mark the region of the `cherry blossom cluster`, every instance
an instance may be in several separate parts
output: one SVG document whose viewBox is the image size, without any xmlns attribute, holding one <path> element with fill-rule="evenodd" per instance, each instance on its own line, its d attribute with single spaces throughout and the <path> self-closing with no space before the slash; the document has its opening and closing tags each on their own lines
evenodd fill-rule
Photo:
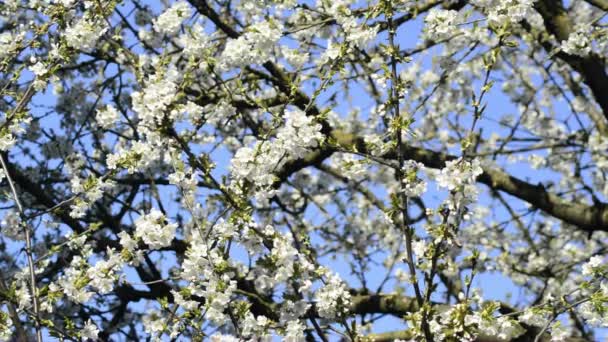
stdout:
<svg viewBox="0 0 608 342">
<path fill-rule="evenodd" d="M 608 324 L 608 106 L 606 101 L 608 37 L 605 1 L 596 0 L 374 0 L 104 1 L 82 0 L 12 0 L 1 3 L 0 52 L 0 186 L 2 190 L 0 217 L 0 340 L 40 341 L 52 338 L 71 341 L 139 340 L 284 341 L 593 341 Z"/>
</svg>

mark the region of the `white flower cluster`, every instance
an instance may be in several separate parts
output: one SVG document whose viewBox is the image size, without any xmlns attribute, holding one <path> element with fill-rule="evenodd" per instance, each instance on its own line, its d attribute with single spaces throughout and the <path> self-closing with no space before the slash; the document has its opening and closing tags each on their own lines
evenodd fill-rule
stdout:
<svg viewBox="0 0 608 342">
<path fill-rule="evenodd" d="M 0 151 L 8 151 L 16 142 L 15 137 L 26 131 L 24 126 L 31 124 L 32 116 L 27 117 L 19 120 L 12 119 L 8 124 L 8 129 L 4 130 L 0 135 Z M 8 123 L 2 119 L 2 124 L 5 125 Z"/>
<path fill-rule="evenodd" d="M 115 107 L 110 104 L 103 109 L 98 110 L 96 116 L 96 121 L 102 128 L 107 129 L 114 127 L 118 121 L 120 117 L 119 113 Z"/>
<path fill-rule="evenodd" d="M 353 4 L 353 0 L 337 0 L 328 2 L 318 1 L 318 5 L 321 6 L 325 5 L 326 11 L 327 14 L 332 16 L 344 31 L 346 34 L 346 40 L 360 48 L 364 48 L 377 36 L 378 26 L 367 26 L 357 21 L 357 16 L 353 15 L 349 6 Z"/>
<path fill-rule="evenodd" d="M 409 197 L 419 197 L 426 191 L 427 187 L 427 183 L 422 179 L 418 178 L 418 172 L 424 169 L 424 165 L 420 163 L 416 162 L 412 160 L 404 161 L 403 171 L 404 175 L 402 191 Z"/>
<path fill-rule="evenodd" d="M 304 300 L 294 301 L 288 299 L 283 302 L 281 306 L 280 317 L 280 322 L 289 325 L 290 322 L 298 321 L 301 317 L 305 317 L 306 313 L 307 313 L 311 306 L 308 302 Z"/>
<path fill-rule="evenodd" d="M 97 340 L 98 338 L 99 330 L 95 324 L 89 319 L 85 324 L 83 328 L 80 330 L 79 334 L 81 339 L 85 341 L 92 340 Z"/>
<path fill-rule="evenodd" d="M 86 289 L 86 284 L 88 283 L 88 279 L 86 275 L 86 271 L 82 270 L 86 264 L 86 262 L 81 256 L 76 256 L 71 262 L 69 267 L 64 271 L 64 275 L 59 278 L 56 284 L 52 284 L 49 287 L 51 291 L 61 290 L 71 301 L 78 303 L 84 303 L 90 299 L 93 293 Z"/>
<path fill-rule="evenodd" d="M 167 223 L 164 215 L 159 211 L 153 208 L 149 214 L 139 217 L 135 222 L 135 236 L 142 239 L 144 243 L 148 245 L 150 249 L 157 249 L 169 246 L 174 238 L 177 224 L 173 223 Z"/>
<path fill-rule="evenodd" d="M 203 241 L 198 235 L 200 234 L 195 234 L 191 242 L 191 246 L 186 253 L 186 258 L 185 258 L 181 268 L 181 277 L 189 281 L 194 282 L 203 277 L 204 277 L 213 272 L 213 265 L 218 265 L 223 263 L 224 261 L 223 257 L 217 252 L 217 249 L 210 250 L 206 241 Z"/>
<path fill-rule="evenodd" d="M 304 333 L 305 327 L 300 321 L 296 320 L 291 320 L 293 321 L 289 321 L 285 330 L 285 335 L 283 341 L 286 342 L 304 342 L 305 338 Z"/>
<path fill-rule="evenodd" d="M 353 180 L 361 179 L 366 173 L 368 169 L 366 164 L 366 160 L 358 158 L 352 154 L 340 154 L 334 158 L 336 159 L 331 161 L 341 170 L 343 176 Z"/>
<path fill-rule="evenodd" d="M 149 310 L 143 317 L 142 322 L 144 327 L 144 331 L 154 337 L 153 338 L 152 341 L 162 341 L 158 337 L 159 333 L 165 330 L 165 317 L 159 311 L 155 310 Z"/>
<path fill-rule="evenodd" d="M 256 287 L 265 292 L 273 289 L 277 286 L 293 278 L 296 272 L 296 266 L 298 271 L 298 275 L 300 279 L 306 279 L 303 286 L 298 289 L 299 293 L 307 292 L 312 282 L 307 278 L 314 272 L 315 268 L 307 259 L 299 253 L 297 249 L 292 246 L 293 242 L 288 236 L 277 234 L 274 240 L 274 245 L 270 255 L 270 260 L 274 261 L 274 268 L 272 272 L 263 272 L 261 269 L 255 280 Z M 274 230 L 272 227 L 268 226 L 265 231 Z"/>
<path fill-rule="evenodd" d="M 146 170 L 146 168 L 151 167 L 155 162 L 159 160 L 163 151 L 157 147 L 147 142 L 135 141 L 130 149 L 120 147 L 115 153 L 107 155 L 106 163 L 109 170 L 116 170 L 122 167 L 123 168 L 127 169 L 128 173 L 133 173 Z"/>
<path fill-rule="evenodd" d="M 351 296 L 346 286 L 337 274 L 330 274 L 324 286 L 316 292 L 315 297 L 317 311 L 322 318 L 332 319 L 344 315 L 350 310 L 351 300 Z"/>
<path fill-rule="evenodd" d="M 557 321 L 556 323 L 552 325 L 550 332 L 551 336 L 551 342 L 559 342 L 566 341 L 567 338 L 571 337 L 571 333 L 570 329 L 569 329 L 563 325 L 562 325 L 560 321 Z"/>
<path fill-rule="evenodd" d="M 13 240 L 22 240 L 25 238 L 24 229 L 19 214 L 16 210 L 9 210 L 5 212 L 4 216 L 0 222 L 0 228 L 3 235 Z"/>
<path fill-rule="evenodd" d="M 114 289 L 114 283 L 117 278 L 117 273 L 123 265 L 121 255 L 117 253 L 112 249 L 107 249 L 107 259 L 98 261 L 91 267 L 82 256 L 76 256 L 71 262 L 69 267 L 65 270 L 64 275 L 59 278 L 56 283 L 49 284 L 49 292 L 61 293 L 62 292 L 71 300 L 77 303 L 84 303 L 88 301 L 94 293 L 91 288 L 101 294 L 106 294 L 110 292 Z M 88 248 L 83 248 L 83 255 L 89 255 L 92 251 Z M 53 306 L 45 306 L 48 311 L 52 310 Z M 78 249 L 78 243 L 72 247 Z"/>
<path fill-rule="evenodd" d="M 196 202 L 196 195 L 198 182 L 197 180 L 198 176 L 195 171 L 189 170 L 189 172 L 177 171 L 169 175 L 168 178 L 170 184 L 177 185 L 180 189 L 182 193 L 182 201 L 186 207 L 192 210 L 200 205 L 200 204 Z"/>
<path fill-rule="evenodd" d="M 263 244 L 258 235 L 249 232 L 254 228 L 259 232 L 263 230 L 265 235 L 273 235 L 277 233 L 269 226 L 261 230 L 253 221 L 237 223 L 230 221 L 219 220 L 221 221 L 206 227 L 206 234 L 193 234 L 190 247 L 182 264 L 181 277 L 189 282 L 188 288 L 192 294 L 205 298 L 206 318 L 213 323 L 220 326 L 229 319 L 227 311 L 232 295 L 237 287 L 237 283 L 233 278 L 235 274 L 231 270 L 238 266 L 226 259 L 221 249 L 212 247 L 210 241 L 215 241 L 221 244 L 229 240 L 233 243 L 239 242 L 246 246 L 249 253 L 253 254 L 255 250 L 262 251 Z M 298 253 L 289 243 L 281 243 L 284 239 L 275 239 L 269 259 L 276 260 L 276 280 L 270 280 L 275 283 L 284 282 L 286 277 L 293 276 L 295 264 L 294 255 Z M 240 324 L 243 334 L 252 338 L 263 340 L 270 336 L 267 331 L 270 326 L 270 321 L 264 316 L 255 317 L 249 313 L 241 318 Z M 257 286 L 258 275 L 250 274 L 251 279 L 255 279 L 257 290 L 266 294 L 266 288 Z M 250 236 L 256 237 L 257 239 L 249 240 Z M 237 235 L 237 229 L 241 233 Z M 298 336 L 294 330 L 294 336 Z M 297 267 L 302 268 L 298 263 Z"/>
<path fill-rule="evenodd" d="M 439 173 L 436 178 L 439 187 L 445 188 L 451 191 L 465 187 L 474 185 L 478 176 L 483 173 L 483 169 L 481 168 L 479 159 L 473 159 L 471 162 L 461 159 L 448 161 L 443 169 Z"/>
<path fill-rule="evenodd" d="M 84 50 L 89 50 L 94 47 L 99 39 L 108 29 L 105 20 L 93 20 L 83 17 L 67 27 L 64 33 L 64 38 L 68 46 L 69 46 L 75 49 Z"/>
<path fill-rule="evenodd" d="M 248 28 L 247 32 L 236 39 L 232 39 L 227 42 L 219 60 L 220 62 L 219 67 L 223 70 L 228 70 L 232 68 L 236 68 L 251 64 L 261 64 L 268 60 L 272 52 L 282 35 L 281 28 L 269 22 L 262 22 L 253 25 Z"/>
<path fill-rule="evenodd" d="M 317 59 L 316 63 L 318 66 L 322 66 L 326 64 L 330 61 L 334 60 L 340 56 L 342 47 L 344 43 L 339 43 L 333 42 L 330 38 L 327 42 L 327 46 L 325 50 L 318 60 Z"/>
<path fill-rule="evenodd" d="M 102 197 L 104 191 L 112 188 L 114 185 L 113 181 L 97 178 L 90 177 L 86 179 L 83 183 L 81 178 L 73 177 L 70 184 L 73 194 L 83 194 L 86 199 L 91 203 L 96 201 Z"/>
<path fill-rule="evenodd" d="M 218 333 L 211 336 L 210 339 L 211 342 L 240 342 L 242 341 L 238 338 L 234 336 L 221 334 Z"/>
<path fill-rule="evenodd" d="M 486 6 L 489 10 L 487 18 L 489 23 L 496 26 L 500 26 L 506 23 L 518 23 L 525 19 L 530 22 L 534 27 L 539 20 L 542 24 L 542 19 L 533 7 L 535 0 L 499 0 L 496 2 L 487 3 L 487 1 L 481 0 L 477 2 L 486 2 Z"/>
<path fill-rule="evenodd" d="M 16 35 L 11 32 L 6 32 L 0 33 L 0 58 L 6 57 L 18 44 L 23 39 L 22 35 Z M 25 34 L 25 32 L 22 33 Z"/>
<path fill-rule="evenodd" d="M 321 125 L 314 122 L 312 117 L 307 116 L 303 111 L 297 109 L 285 112 L 286 122 L 279 130 L 276 138 L 271 142 L 257 142 L 253 148 L 245 146 L 237 150 L 231 162 L 230 168 L 233 179 L 238 182 L 244 180 L 248 180 L 264 191 L 258 193 L 260 200 L 272 197 L 272 190 L 268 188 L 273 184 L 275 177 L 273 173 L 289 160 L 295 158 L 302 158 L 309 149 L 316 147 L 324 136 L 320 133 Z"/>
<path fill-rule="evenodd" d="M 544 327 L 549 321 L 550 312 L 545 312 L 547 311 L 531 308 L 526 310 L 518 317 L 518 321 L 531 326 L 540 327 Z"/>
<path fill-rule="evenodd" d="M 454 10 L 446 10 L 434 8 L 425 16 L 425 32 L 429 39 L 434 40 L 439 40 L 444 39 L 448 37 L 454 33 L 455 27 L 456 22 L 458 17 L 458 12 Z"/>
<path fill-rule="evenodd" d="M 144 257 L 144 251 L 138 248 L 138 241 L 126 232 L 122 230 L 118 235 L 120 239 L 119 242 L 123 249 L 120 254 L 123 255 L 124 261 L 130 265 L 134 266 L 138 266 Z"/>
<path fill-rule="evenodd" d="M 167 34 L 169 35 L 174 34 L 178 31 L 183 21 L 191 15 L 191 9 L 187 2 L 183 1 L 180 1 L 175 3 L 169 8 L 164 11 L 153 23 L 153 27 L 156 32 Z"/>
<path fill-rule="evenodd" d="M 220 276 L 214 274 L 210 274 L 209 279 L 203 282 L 203 286 L 204 290 L 200 291 L 200 295 L 207 299 L 206 306 L 207 309 L 206 318 L 215 324 L 220 325 L 230 318 L 225 314 L 225 311 L 233 293 L 236 289 L 236 281 L 231 279 L 227 273 Z"/>
<path fill-rule="evenodd" d="M 483 173 L 479 159 L 476 158 L 471 161 L 461 158 L 458 159 L 446 162 L 445 167 L 438 172 L 427 170 L 428 174 L 435 174 L 435 180 L 439 188 L 443 188 L 448 190 L 449 194 L 447 198 L 441 206 L 441 207 L 449 212 L 448 221 L 455 226 L 458 226 L 462 220 L 469 220 L 471 216 L 466 207 L 477 199 L 479 191 L 476 182 L 477 177 Z M 449 238 L 447 243 L 455 243 L 453 239 Z M 432 230 L 431 233 L 439 233 L 439 230 Z"/>
<path fill-rule="evenodd" d="M 599 256 L 592 256 L 589 261 L 582 266 L 582 274 L 586 276 L 592 276 L 596 274 L 598 274 L 602 271 L 607 269 L 606 262 L 605 262 L 603 257 Z"/>
<path fill-rule="evenodd" d="M 48 72 L 48 68 L 45 66 L 43 62 L 39 61 L 38 60 L 35 64 L 29 67 L 29 70 L 33 72 L 35 76 L 39 77 L 43 76 Z"/>
<path fill-rule="evenodd" d="M 247 179 L 262 187 L 271 185 L 274 181 L 274 177 L 271 171 L 275 168 L 276 164 L 279 162 L 282 155 L 280 149 L 274 149 L 269 143 L 259 142 L 252 148 L 246 146 L 238 149 L 232 159 L 230 168 L 232 176 L 237 180 Z"/>
<path fill-rule="evenodd" d="M 467 316 L 467 319 L 474 318 L 466 323 L 477 323 L 479 331 L 487 335 L 496 337 L 500 340 L 511 340 L 525 333 L 525 329 L 515 321 L 506 316 L 500 317 L 496 319 L 484 319 L 477 316 Z M 479 319 L 474 319 L 479 317 Z"/>
<path fill-rule="evenodd" d="M 255 316 L 249 312 L 242 321 L 241 326 L 243 336 L 249 336 L 250 339 L 254 339 L 258 341 L 272 341 L 272 336 L 268 332 L 268 328 L 271 323 L 268 318 L 262 315 Z"/>
<path fill-rule="evenodd" d="M 18 302 L 18 306 L 19 310 L 27 309 L 31 309 L 32 303 L 31 293 L 26 282 L 21 281 L 17 287 L 16 292 L 15 290 L 15 295 Z"/>
<path fill-rule="evenodd" d="M 131 94 L 133 109 L 136 113 L 144 126 L 155 127 L 166 114 L 171 114 L 167 112 L 168 107 L 174 102 L 178 87 L 177 83 L 179 76 L 179 72 L 174 68 L 170 68 L 163 74 L 158 74 L 153 77 L 148 79 L 143 89 L 139 92 L 134 92 Z"/>
<path fill-rule="evenodd" d="M 71 210 L 69 215 L 74 218 L 83 218 L 87 210 L 98 200 L 103 196 L 104 191 L 107 191 L 113 188 L 114 183 L 111 181 L 91 177 L 84 180 L 76 176 L 71 179 L 70 183 L 72 191 L 77 197 L 70 206 Z"/>
<path fill-rule="evenodd" d="M 592 43 L 590 39 L 591 26 L 587 24 L 588 25 L 581 25 L 573 32 L 569 35 L 567 40 L 562 41 L 561 46 L 561 50 L 566 53 L 572 55 L 583 57 L 588 56 L 592 49 Z"/>
<path fill-rule="evenodd" d="M 205 33 L 203 27 L 198 24 L 194 24 L 187 32 L 180 36 L 178 40 L 180 44 L 183 48 L 183 52 L 185 56 L 190 57 L 195 57 L 199 58 L 203 57 L 204 51 L 212 46 L 209 37 Z"/>
<path fill-rule="evenodd" d="M 7 341 L 11 340 L 13 336 L 13 324 L 12 319 L 11 319 L 9 314 L 3 311 L 0 311 L 0 340 Z"/>
<path fill-rule="evenodd" d="M 277 135 L 277 140 L 282 141 L 282 146 L 290 156 L 297 158 L 302 158 L 309 149 L 317 146 L 319 141 L 323 140 L 323 135 L 320 133 L 321 125 L 314 122 L 314 118 L 312 116 L 308 116 L 302 110 L 296 110 L 285 112 L 285 124 Z"/>
<path fill-rule="evenodd" d="M 299 253 L 293 246 L 290 240 L 284 239 L 275 239 L 275 245 L 272 250 L 271 255 L 277 262 L 278 269 L 274 277 L 275 284 L 281 283 L 286 281 L 292 277 L 294 273 L 294 262 Z M 308 266 L 312 266 L 305 259 L 301 262 L 308 264 Z"/>
<path fill-rule="evenodd" d="M 287 61 L 290 64 L 295 68 L 299 68 L 303 66 L 310 58 L 310 54 L 306 52 L 303 52 L 297 49 L 292 49 L 286 46 L 281 46 L 281 54 Z"/>
<path fill-rule="evenodd" d="M 592 326 L 597 327 L 608 328 L 608 315 L 605 313 L 608 308 L 607 300 L 605 298 L 608 298 L 608 282 L 604 281 L 601 284 L 598 298 L 604 298 L 596 301 L 587 301 L 577 308 L 577 311 L 585 321 L 587 323 Z"/>
<path fill-rule="evenodd" d="M 99 293 L 104 294 L 108 293 L 113 290 L 113 285 L 116 278 L 116 272 L 122 265 L 121 255 L 116 253 L 112 250 L 108 249 L 108 259 L 99 261 L 92 267 L 88 269 L 86 274 L 90 280 L 89 285 L 98 290 Z"/>
</svg>

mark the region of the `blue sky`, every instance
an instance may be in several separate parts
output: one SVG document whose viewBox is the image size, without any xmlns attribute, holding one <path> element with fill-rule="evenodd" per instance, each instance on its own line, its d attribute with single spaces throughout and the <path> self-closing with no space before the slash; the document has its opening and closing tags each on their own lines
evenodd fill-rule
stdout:
<svg viewBox="0 0 608 342">
<path fill-rule="evenodd" d="M 480 125 L 485 127 L 484 136 L 496 132 L 504 132 L 504 128 L 496 124 L 496 120 L 504 113 L 518 114 L 517 110 L 506 96 L 502 95 L 500 91 L 500 85 L 498 81 L 496 85 L 486 98 L 488 105 L 485 116 L 481 119 Z M 497 274 L 480 274 L 475 278 L 474 285 L 484 289 L 484 298 L 503 300 L 511 293 L 513 301 L 519 300 L 519 291 L 510 280 Z M 419 41 L 419 35 L 423 18 L 420 17 L 408 24 L 402 26 L 398 35 L 398 43 L 402 49 L 414 48 Z M 530 169 L 526 164 L 516 163 L 508 166 L 507 171 L 523 179 L 528 179 L 533 183 L 543 179 L 547 179 L 556 176 L 546 171 L 538 171 Z M 343 106 L 332 108 L 335 112 L 345 115 L 349 105 L 360 107 L 364 111 L 369 110 L 370 104 L 367 94 L 354 86 L 351 95 L 351 103 L 342 102 Z M 343 257 L 339 257 L 335 260 L 326 260 L 327 264 L 345 279 L 356 285 L 357 279 L 351 274 Z M 218 165 L 213 175 L 220 176 L 226 174 L 230 156 L 225 150 L 219 149 L 211 155 Z M 377 332 L 388 331 L 403 328 L 403 323 L 393 318 L 385 318 L 375 328 Z M 54 106 L 56 97 L 48 90 L 45 94 L 37 95 L 34 100 L 35 103 L 48 106 Z M 438 192 L 429 193 L 427 204 L 432 207 L 438 205 L 445 194 Z M 52 116 L 43 121 L 43 128 L 59 130 L 58 116 Z M 509 218 L 504 210 L 500 209 L 493 213 L 492 220 L 499 221 Z M 160 187 L 163 197 L 172 197 L 176 193 L 172 187 Z M 162 261 L 166 270 L 176 262 L 171 256 Z M 507 196 L 517 210 L 524 208 L 523 203 L 512 199 Z M 383 268 L 375 267 L 370 270 L 370 274 L 384 275 Z M 430 67 L 430 57 L 426 55 L 414 57 L 424 59 L 424 67 Z M 176 203 L 164 202 L 169 205 L 168 210 L 175 211 L 178 207 Z M 607 331 L 598 331 L 597 338 L 608 336 Z M 483 204 L 491 200 L 487 195 L 483 195 L 480 200 Z M 32 109 L 35 114 L 45 112 L 45 108 Z M 314 222 L 316 213 L 310 210 L 310 219 Z M 150 2 L 158 12 L 158 2 Z M 144 306 L 140 304 L 130 304 L 143 310 Z M 482 84 L 471 84 L 478 91 Z M 564 112 L 560 115 L 568 115 L 568 109 L 564 105 Z M 432 192 L 436 188 L 433 183 L 428 186 Z M 321 96 L 318 103 L 322 103 L 327 96 Z M 135 281 L 136 277 L 132 273 L 128 275 Z M 374 287 L 373 281 L 370 277 L 370 288 Z M 25 161 L 17 156 L 16 160 L 20 162 Z M 49 167 L 54 167 L 56 163 L 51 163 Z M 458 147 L 455 147 L 454 153 L 458 151 Z M 312 89 L 306 89 L 309 93 Z M 18 246 L 13 246 L 18 250 Z M 390 285 L 386 289 L 391 289 Z"/>
</svg>

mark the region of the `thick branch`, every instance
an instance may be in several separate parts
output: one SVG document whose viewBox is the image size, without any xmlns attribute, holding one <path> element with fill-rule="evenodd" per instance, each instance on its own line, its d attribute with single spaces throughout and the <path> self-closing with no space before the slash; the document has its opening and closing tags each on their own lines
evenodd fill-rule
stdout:
<svg viewBox="0 0 608 342">
<path fill-rule="evenodd" d="M 555 194 L 548 191 L 541 185 L 534 185 L 511 175 L 500 169 L 485 167 L 483 173 L 477 180 L 495 190 L 503 191 L 528 203 L 550 215 L 590 233 L 597 230 L 608 231 L 608 205 L 604 203 L 598 203 L 590 205 L 568 201 Z M 370 155 L 366 145 L 363 139 L 355 135 L 334 130 L 330 134 L 338 147 L 327 144 L 318 150 L 310 153 L 306 158 L 287 163 L 278 174 L 281 180 L 285 180 L 292 174 L 306 167 L 317 165 L 337 151 L 339 147 L 343 147 L 347 150 L 355 150 L 364 155 Z M 446 162 L 458 157 L 417 147 L 403 145 L 403 154 L 405 158 L 422 163 L 427 167 L 437 169 L 443 168 Z M 396 151 L 390 151 L 381 158 L 391 160 L 396 158 Z"/>
<path fill-rule="evenodd" d="M 478 181 L 493 189 L 505 192 L 527 202 L 552 216 L 560 219 L 567 223 L 574 225 L 585 231 L 592 232 L 596 230 L 608 231 L 608 206 L 604 203 L 597 203 L 593 205 L 588 205 L 566 201 L 555 194 L 548 191 L 541 185 L 534 185 L 510 175 L 501 169 L 485 167 L 483 174 L 479 176 Z M 458 158 L 454 156 L 417 147 L 403 145 L 403 152 L 407 159 L 415 160 L 430 168 L 440 169 L 444 167 L 446 162 Z M 360 153 L 369 154 L 362 138 L 351 135 L 334 132 L 333 135 L 339 145 L 350 147 L 355 146 Z M 381 157 L 388 159 L 396 159 L 395 151 L 390 151 Z"/>
<path fill-rule="evenodd" d="M 599 56 L 592 54 L 586 57 L 573 56 L 563 52 L 558 52 L 555 56 L 561 59 L 582 75 L 585 83 L 591 90 L 597 102 L 603 110 L 604 117 L 608 119 L 608 96 L 606 96 L 606 89 L 608 89 L 608 77 L 604 60 Z M 553 34 L 560 42 L 566 40 L 572 32 L 573 24 L 564 8 L 561 0 L 543 0 L 535 2 L 535 7 L 542 16 L 546 27 L 549 33 Z M 595 0 L 591 3 L 603 9 L 608 6 L 608 2 L 604 0 Z M 546 43 L 542 45 L 549 53 L 553 48 L 550 44 Z"/>
<path fill-rule="evenodd" d="M 588 3 L 596 7 L 605 11 L 608 11 L 608 0 L 586 0 Z"/>
</svg>

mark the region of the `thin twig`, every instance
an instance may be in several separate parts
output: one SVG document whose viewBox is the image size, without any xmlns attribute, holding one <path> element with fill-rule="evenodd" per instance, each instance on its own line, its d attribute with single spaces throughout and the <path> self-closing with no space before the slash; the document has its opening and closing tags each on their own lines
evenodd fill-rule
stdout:
<svg viewBox="0 0 608 342">
<path fill-rule="evenodd" d="M 390 97 L 389 101 L 394 116 L 393 120 L 397 121 L 395 133 L 394 131 L 397 146 L 397 154 L 399 167 L 395 170 L 397 179 L 401 190 L 403 190 L 405 176 L 403 170 L 405 164 L 402 145 L 402 125 L 400 109 L 400 81 L 397 69 L 397 60 L 395 55 L 399 50 L 395 43 L 395 39 L 396 29 L 393 20 L 393 5 L 391 0 L 387 0 L 390 7 L 385 14 L 387 18 L 388 26 L 388 37 L 390 48 L 390 64 L 391 78 Z M 407 256 L 407 263 L 412 281 L 416 299 L 419 307 L 422 311 L 422 319 L 421 326 L 424 336 L 426 342 L 432 342 L 432 336 L 427 321 L 427 312 L 424 308 L 425 301 L 418 283 L 413 255 L 412 241 L 414 236 L 414 231 L 408 223 L 409 219 L 408 210 L 408 199 L 404 192 L 400 190 L 400 199 L 399 208 L 401 212 L 403 229 L 405 236 L 405 244 Z"/>
<path fill-rule="evenodd" d="M 30 278 L 30 288 L 33 301 L 33 308 L 35 319 L 35 325 L 37 340 L 38 342 L 42 342 L 42 337 L 38 304 L 38 297 L 35 274 L 34 264 L 32 254 L 32 246 L 30 232 L 27 223 L 27 218 L 20 201 L 13 181 L 11 177 L 3 155 L 0 152 L 0 163 L 5 171 L 6 177 L 8 182 L 23 225 L 25 236 L 26 246 L 25 250 L 27 258 Z"/>
</svg>

